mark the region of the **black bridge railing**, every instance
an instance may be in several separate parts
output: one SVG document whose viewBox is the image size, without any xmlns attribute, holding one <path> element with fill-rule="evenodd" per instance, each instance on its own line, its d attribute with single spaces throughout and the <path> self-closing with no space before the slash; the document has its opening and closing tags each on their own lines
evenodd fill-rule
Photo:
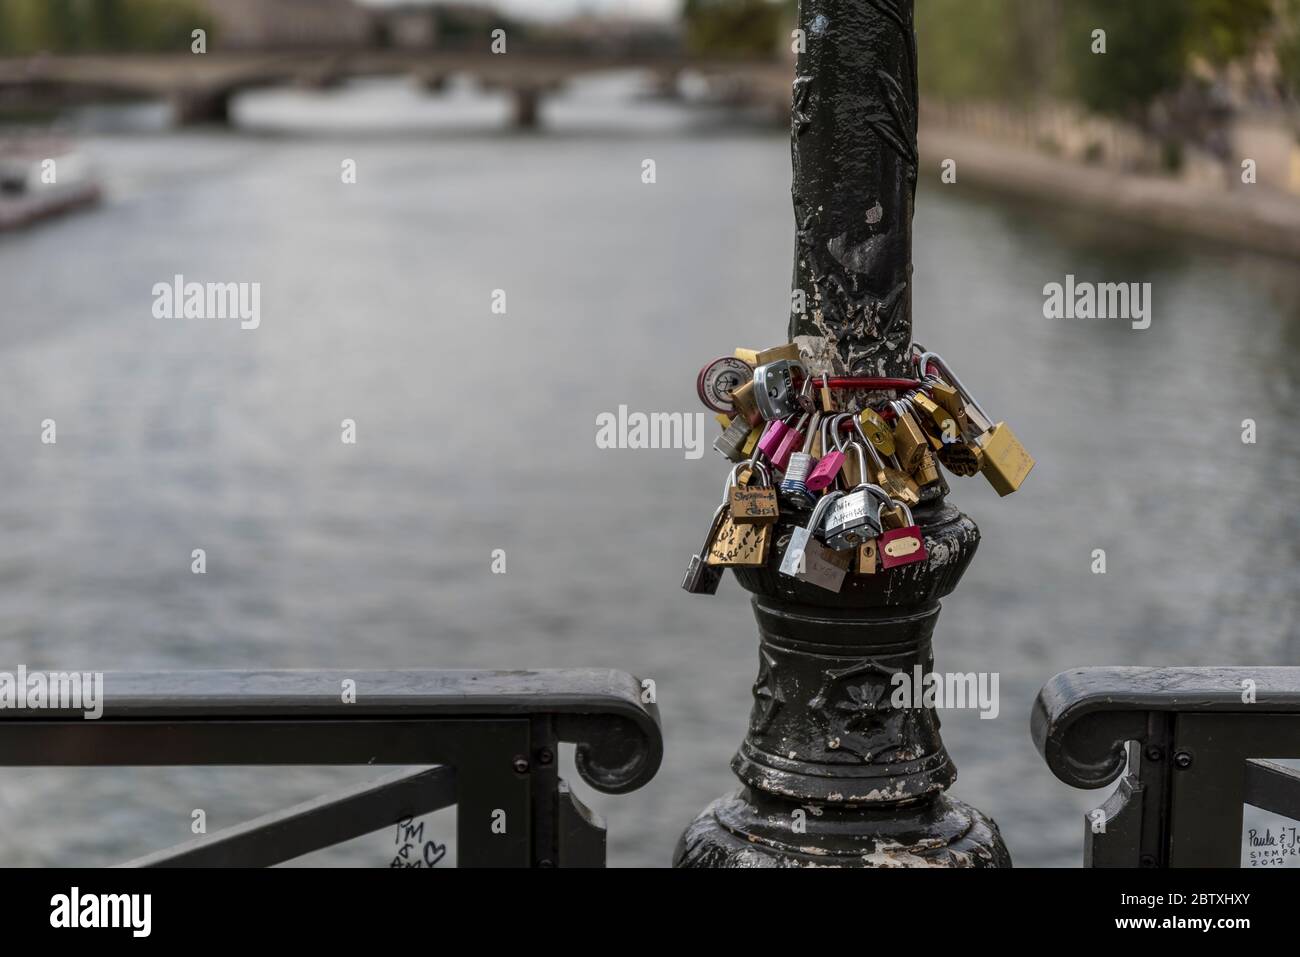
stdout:
<svg viewBox="0 0 1300 957">
<path fill-rule="evenodd" d="M 1032 735 L 1039 750 L 1058 779 L 1079 788 L 1101 788 L 1122 777 L 1118 788 L 1099 809 L 1085 815 L 1085 867 L 1240 867 L 1244 804 L 1300 821 L 1300 773 L 1269 759 L 1300 758 L 1300 668 L 1080 668 L 1057 675 L 1041 689 L 1032 713 Z"/>
<path fill-rule="evenodd" d="M 663 753 L 657 708 L 633 676 L 610 670 L 551 671 L 271 672 L 213 672 L 104 675 L 103 717 L 88 721 L 80 711 L 0 710 L 0 766 L 425 766 L 423 770 L 399 772 L 345 792 L 311 801 L 131 862 L 130 866 L 270 866 L 456 804 L 458 866 L 605 866 L 605 825 L 576 799 L 558 773 L 558 744 L 574 742 L 578 773 L 590 786 L 607 793 L 631 792 L 654 777 Z"/>
</svg>

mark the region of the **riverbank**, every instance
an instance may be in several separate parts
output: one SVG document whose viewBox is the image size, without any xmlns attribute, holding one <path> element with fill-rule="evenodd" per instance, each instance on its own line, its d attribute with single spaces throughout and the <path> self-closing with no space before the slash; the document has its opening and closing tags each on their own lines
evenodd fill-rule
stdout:
<svg viewBox="0 0 1300 957">
<path fill-rule="evenodd" d="M 1157 176 L 1135 174 L 1073 161 L 955 130 L 923 126 L 919 136 L 923 167 L 937 172 L 946 159 L 956 160 L 956 183 L 1030 200 L 1056 208 L 1086 209 L 1124 222 L 1135 223 L 1300 260 L 1300 198 L 1260 185 L 1240 184 L 1224 190 Z"/>
</svg>

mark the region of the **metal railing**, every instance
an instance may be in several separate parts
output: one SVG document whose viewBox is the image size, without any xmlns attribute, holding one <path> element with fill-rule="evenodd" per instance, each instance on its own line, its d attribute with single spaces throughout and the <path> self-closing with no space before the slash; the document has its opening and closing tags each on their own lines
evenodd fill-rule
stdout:
<svg viewBox="0 0 1300 957">
<path fill-rule="evenodd" d="M 1121 778 L 1118 788 L 1098 810 L 1085 815 L 1085 867 L 1240 867 L 1244 805 L 1300 820 L 1300 773 L 1268 759 L 1300 758 L 1300 668 L 1083 668 L 1058 674 L 1041 689 L 1034 706 L 1031 725 L 1034 742 L 1058 779 L 1078 788 L 1101 788 Z"/>
<path fill-rule="evenodd" d="M 608 670 L 537 671 L 281 672 L 213 672 L 104 675 L 103 717 L 88 721 L 80 711 L 0 710 L 0 766 L 426 766 L 293 807 L 131 862 L 130 866 L 270 866 L 456 804 L 458 866 L 537 867 L 605 866 L 604 823 L 578 801 L 557 773 L 559 743 L 574 743 L 577 771 L 588 784 L 605 793 L 636 790 L 654 777 L 663 753 L 657 709 L 632 675 Z"/>
</svg>

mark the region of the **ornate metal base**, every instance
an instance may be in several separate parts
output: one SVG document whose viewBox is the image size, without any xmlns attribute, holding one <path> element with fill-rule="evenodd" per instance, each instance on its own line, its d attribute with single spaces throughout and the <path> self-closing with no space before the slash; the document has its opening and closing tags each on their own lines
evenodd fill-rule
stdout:
<svg viewBox="0 0 1300 957">
<path fill-rule="evenodd" d="M 792 802 L 767 798 L 743 787 L 733 795 L 714 802 L 684 831 L 672 860 L 675 867 L 729 868 L 734 867 L 933 867 L 966 868 L 1011 867 L 1011 859 L 995 823 L 980 812 L 943 794 L 908 806 L 863 807 L 831 806 L 800 807 Z"/>
<path fill-rule="evenodd" d="M 993 821 L 945 794 L 957 773 L 940 736 L 938 711 L 907 692 L 934 669 L 931 638 L 940 609 L 939 600 L 953 590 L 978 546 L 979 531 L 969 519 L 938 498 L 916 510 L 926 535 L 930 561 L 852 579 L 841 592 L 832 594 L 777 574 L 794 516 L 778 524 L 768 566 L 736 575 L 751 592 L 760 633 L 759 666 L 748 733 L 731 765 L 742 786 L 737 793 L 714 802 L 686 830 L 675 854 L 674 865 L 694 867 L 775 866 L 888 866 L 1007 867 L 1012 861 Z"/>
</svg>

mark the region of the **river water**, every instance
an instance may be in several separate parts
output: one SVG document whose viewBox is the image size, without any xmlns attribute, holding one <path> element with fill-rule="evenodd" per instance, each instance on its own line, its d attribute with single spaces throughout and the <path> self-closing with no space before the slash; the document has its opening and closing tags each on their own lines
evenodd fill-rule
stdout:
<svg viewBox="0 0 1300 957">
<path fill-rule="evenodd" d="M 587 84 L 550 104 L 541 136 L 505 132 L 506 102 L 461 89 L 427 100 L 395 82 L 361 83 L 331 94 L 269 91 L 241 100 L 233 133 L 167 133 L 154 107 L 82 113 L 75 122 L 109 189 L 104 206 L 0 241 L 0 668 L 60 669 L 613 667 L 656 679 L 666 738 L 664 768 L 644 791 L 614 799 L 577 788 L 609 821 L 612 865 L 664 865 L 690 817 L 734 784 L 726 765 L 745 731 L 757 654 L 747 597 L 730 578 L 711 601 L 677 587 L 718 495 L 723 462 L 670 450 L 598 450 L 596 415 L 619 410 L 695 412 L 694 373 L 712 356 L 783 340 L 792 248 L 787 136 L 680 106 L 630 99 L 627 81 Z M 981 525 L 985 541 L 935 633 L 938 668 L 1000 675 L 999 715 L 945 711 L 944 737 L 961 771 L 954 793 L 995 817 L 1020 865 L 1078 865 L 1082 814 L 1102 798 L 1057 783 L 1032 747 L 1027 720 L 1035 691 L 1058 670 L 1086 665 L 1296 664 L 1297 630 L 1300 272 L 1293 263 L 1181 241 L 1088 217 L 1019 207 L 939 185 L 937 165 L 920 190 L 915 231 L 916 337 L 945 355 L 993 414 L 1010 421 L 1039 464 L 1021 492 L 1002 500 L 980 479 L 954 480 L 954 500 Z M 13 864 L 110 863 L 188 839 L 197 808 L 211 831 L 373 776 L 366 769 L 9 769 L 0 774 L 0 860 Z M 179 274 L 193 280 L 261 283 L 261 324 L 154 318 L 152 287 Z M 1070 275 L 1089 281 L 1152 283 L 1153 322 L 1043 318 L 1043 285 Z M 382 866 L 395 854 L 391 832 L 313 856 L 308 862 Z M 426 826 L 441 843 L 454 837 L 447 811 Z M 40 443 L 42 420 L 57 420 L 57 445 Z M 356 420 L 357 444 L 340 442 L 341 420 Z M 193 549 L 206 550 L 206 575 L 190 574 Z M 340 182 L 345 159 L 357 161 L 358 182 Z M 1242 443 L 1242 420 L 1255 420 L 1258 442 Z M 506 291 L 506 314 L 491 311 L 493 290 Z M 493 550 L 505 550 L 506 574 L 492 573 Z M 643 160 L 655 160 L 656 183 L 642 183 Z"/>
</svg>

